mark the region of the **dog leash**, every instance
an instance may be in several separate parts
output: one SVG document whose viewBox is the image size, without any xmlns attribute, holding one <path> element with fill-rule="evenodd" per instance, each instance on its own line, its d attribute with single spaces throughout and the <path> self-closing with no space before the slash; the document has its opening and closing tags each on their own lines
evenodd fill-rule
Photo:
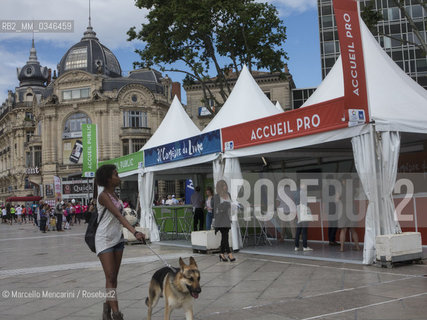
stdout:
<svg viewBox="0 0 427 320">
<path fill-rule="evenodd" d="M 178 271 L 177 270 L 177 269 L 173 267 L 164 260 L 160 255 L 156 253 L 148 243 L 144 240 L 143 243 L 158 257 L 161 262 L 163 262 L 164 265 L 169 268 L 174 272 Z"/>
</svg>

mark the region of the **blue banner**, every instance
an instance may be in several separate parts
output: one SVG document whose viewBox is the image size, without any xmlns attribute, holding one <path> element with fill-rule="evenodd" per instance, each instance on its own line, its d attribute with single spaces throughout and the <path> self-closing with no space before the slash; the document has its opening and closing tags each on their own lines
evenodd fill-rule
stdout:
<svg viewBox="0 0 427 320">
<path fill-rule="evenodd" d="M 192 179 L 186 179 L 185 190 L 185 204 L 191 204 L 191 197 L 194 192 L 194 187 Z"/>
<path fill-rule="evenodd" d="M 222 151 L 221 150 L 220 130 L 217 130 L 209 132 L 203 134 L 153 148 L 145 150 L 144 151 L 145 168 L 146 167 L 182 160 L 201 156 Z"/>
</svg>

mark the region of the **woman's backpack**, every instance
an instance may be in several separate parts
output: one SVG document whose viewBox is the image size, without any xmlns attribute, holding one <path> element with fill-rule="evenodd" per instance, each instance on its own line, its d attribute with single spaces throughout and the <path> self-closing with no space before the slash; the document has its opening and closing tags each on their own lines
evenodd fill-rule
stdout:
<svg viewBox="0 0 427 320">
<path fill-rule="evenodd" d="M 92 252 L 96 253 L 95 238 L 96 233 L 99 223 L 102 219 L 107 209 L 105 207 L 98 223 L 98 213 L 95 207 L 95 210 L 91 212 L 91 217 L 89 222 L 87 228 L 85 235 L 85 241 Z"/>
</svg>

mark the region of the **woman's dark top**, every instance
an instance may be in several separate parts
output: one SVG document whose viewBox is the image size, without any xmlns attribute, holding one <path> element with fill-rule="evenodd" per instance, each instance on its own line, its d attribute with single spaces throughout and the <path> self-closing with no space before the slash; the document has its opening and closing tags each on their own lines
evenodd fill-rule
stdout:
<svg viewBox="0 0 427 320">
<path fill-rule="evenodd" d="M 213 198 L 213 208 L 215 223 L 215 229 L 220 228 L 231 228 L 231 198 L 230 196 L 230 200 L 226 200 L 222 199 L 222 202 L 219 195 L 215 194 Z"/>
</svg>

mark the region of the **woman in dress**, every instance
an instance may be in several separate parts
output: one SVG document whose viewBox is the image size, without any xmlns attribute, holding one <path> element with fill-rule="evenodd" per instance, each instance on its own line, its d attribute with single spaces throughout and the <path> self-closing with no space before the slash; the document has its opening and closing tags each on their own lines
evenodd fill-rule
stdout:
<svg viewBox="0 0 427 320">
<path fill-rule="evenodd" d="M 221 261 L 227 261 L 227 259 L 231 262 L 236 260 L 231 252 L 228 239 L 229 239 L 229 232 L 231 228 L 231 197 L 228 191 L 228 186 L 224 180 L 219 180 L 216 185 L 216 194 L 214 197 L 213 205 L 215 222 L 215 234 L 219 231 L 221 234 L 221 249 L 219 257 Z"/>
<path fill-rule="evenodd" d="M 115 165 L 103 165 L 96 171 L 95 182 L 96 184 L 94 198 L 97 199 L 98 220 L 99 224 L 96 232 L 95 239 L 96 253 L 100 260 L 105 274 L 106 282 L 107 300 L 104 304 L 103 313 L 103 320 L 123 320 L 123 315 L 119 310 L 116 292 L 118 275 L 121 263 L 124 247 L 124 242 L 122 226 L 126 228 L 140 241 L 144 241 L 145 237 L 143 233 L 136 231 L 122 215 L 123 205 L 115 193 L 115 188 L 120 186 L 120 179 Z M 97 186 L 101 186 L 105 189 L 97 196 Z"/>
</svg>

